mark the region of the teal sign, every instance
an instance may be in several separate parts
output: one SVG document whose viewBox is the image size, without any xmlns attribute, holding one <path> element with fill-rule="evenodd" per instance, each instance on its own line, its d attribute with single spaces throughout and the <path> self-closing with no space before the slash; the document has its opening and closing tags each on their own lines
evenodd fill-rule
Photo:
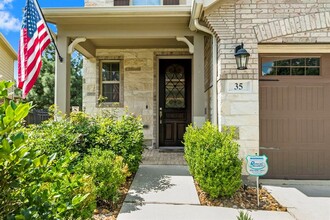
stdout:
<svg viewBox="0 0 330 220">
<path fill-rule="evenodd" d="M 260 156 L 252 156 L 250 155 L 246 157 L 247 163 L 247 171 L 250 175 L 255 176 L 261 176 L 265 175 L 268 171 L 268 166 L 267 162 L 268 158 L 264 155 Z"/>
</svg>

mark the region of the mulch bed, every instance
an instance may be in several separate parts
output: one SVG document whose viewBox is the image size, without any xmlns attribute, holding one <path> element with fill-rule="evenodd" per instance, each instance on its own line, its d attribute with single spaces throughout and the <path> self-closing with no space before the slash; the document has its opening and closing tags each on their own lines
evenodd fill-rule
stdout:
<svg viewBox="0 0 330 220">
<path fill-rule="evenodd" d="M 103 203 L 98 203 L 97 207 L 94 211 L 93 219 L 98 220 L 116 220 L 117 217 L 124 202 L 126 196 L 133 181 L 135 175 L 133 175 L 128 178 L 127 179 L 125 183 L 120 189 L 120 196 L 119 200 L 115 203 L 107 203 L 101 202 Z"/>
<path fill-rule="evenodd" d="M 242 186 L 233 196 L 229 198 L 225 197 L 221 197 L 216 199 L 211 199 L 209 195 L 203 191 L 201 189 L 197 182 L 195 180 L 195 184 L 201 205 L 207 206 L 211 206 L 226 207 L 240 209 L 258 210 L 279 211 L 287 211 L 287 208 L 278 203 L 271 195 L 266 189 L 262 188 L 259 191 L 259 197 L 260 207 L 257 206 L 257 192 L 256 187 L 245 186 L 245 187 Z M 134 174 L 132 176 L 128 178 L 125 184 L 121 187 L 120 192 L 120 199 L 115 203 L 106 203 L 98 204 L 98 208 L 94 211 L 93 220 L 116 220 L 130 187 L 134 178 Z"/>
<path fill-rule="evenodd" d="M 250 186 L 241 187 L 232 197 L 228 198 L 224 197 L 215 199 L 211 199 L 208 194 L 202 191 L 196 181 L 195 184 L 201 205 L 209 206 L 213 206 L 226 207 L 240 209 L 260 210 L 277 211 L 287 211 L 286 207 L 284 207 L 277 202 L 266 189 L 262 188 L 259 191 L 260 206 L 258 208 L 257 201 L 257 192 L 256 187 L 248 187 Z"/>
</svg>

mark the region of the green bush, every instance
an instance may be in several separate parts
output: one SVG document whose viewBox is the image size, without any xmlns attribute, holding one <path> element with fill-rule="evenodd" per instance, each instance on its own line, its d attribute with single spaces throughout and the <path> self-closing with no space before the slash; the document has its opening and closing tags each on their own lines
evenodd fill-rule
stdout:
<svg viewBox="0 0 330 220">
<path fill-rule="evenodd" d="M 242 161 L 238 158 L 239 146 L 233 139 L 235 133 L 233 129 L 226 128 L 222 133 L 218 131 L 217 127 L 213 126 L 209 121 L 200 128 L 189 126 L 184 136 L 185 158 L 189 167 L 190 171 L 200 186 L 202 190 L 208 193 L 212 198 L 216 198 L 220 196 L 232 196 L 241 185 L 241 181 Z"/>
<path fill-rule="evenodd" d="M 136 172 L 138 168 L 139 164 L 142 159 L 143 143 L 143 131 L 141 118 L 128 114 L 118 117 L 114 114 L 104 114 L 93 117 L 81 112 L 76 113 L 72 113 L 68 119 L 59 121 L 48 120 L 39 125 L 33 125 L 24 130 L 30 134 L 28 145 L 37 147 L 43 152 L 49 155 L 55 153 L 62 155 L 67 150 L 74 152 L 79 152 L 81 160 L 85 154 L 88 154 L 89 149 L 98 148 L 105 150 L 106 149 L 112 150 L 115 154 L 123 157 L 123 161 L 128 165 L 130 172 Z"/>
<path fill-rule="evenodd" d="M 48 156 L 33 148 L 25 145 L 27 138 L 26 134 L 21 131 L 22 120 L 26 117 L 31 107 L 30 103 L 16 103 L 7 99 L 8 93 L 8 89 L 14 84 L 2 81 L 0 84 L 0 98 L 2 101 L 0 107 L 0 216 L 11 219 L 75 219 L 91 217 L 95 204 L 94 187 L 90 177 L 70 173 L 68 168 L 70 163 L 78 155 L 67 153 L 62 157 L 56 157 L 56 154 Z"/>
<path fill-rule="evenodd" d="M 55 153 L 59 156 L 63 156 L 68 149 L 71 152 L 78 152 L 75 147 L 76 143 L 78 142 L 79 136 L 77 133 L 71 132 L 73 126 L 66 120 L 55 121 L 51 119 L 37 125 L 30 125 L 26 128 L 22 130 L 30 135 L 27 141 L 28 146 L 32 147 L 39 150 L 43 153 L 49 155 Z"/>
<path fill-rule="evenodd" d="M 95 140 L 95 146 L 104 149 L 108 149 L 112 150 L 115 154 L 123 157 L 123 161 L 127 164 L 129 169 L 132 173 L 136 172 L 142 159 L 143 145 L 143 127 L 142 122 L 140 117 L 135 117 L 130 114 L 125 114 L 119 118 L 111 117 L 111 115 L 107 114 L 100 116 L 96 119 L 100 127 L 98 134 Z"/>
<path fill-rule="evenodd" d="M 114 202 L 118 199 L 119 191 L 120 186 L 124 183 L 126 179 L 130 174 L 128 170 L 127 165 L 123 162 L 123 158 L 114 154 L 111 150 L 91 149 L 90 155 L 86 155 L 82 161 L 78 164 L 76 169 L 79 173 L 91 175 L 96 186 L 96 190 L 98 199 L 101 200 Z"/>
</svg>

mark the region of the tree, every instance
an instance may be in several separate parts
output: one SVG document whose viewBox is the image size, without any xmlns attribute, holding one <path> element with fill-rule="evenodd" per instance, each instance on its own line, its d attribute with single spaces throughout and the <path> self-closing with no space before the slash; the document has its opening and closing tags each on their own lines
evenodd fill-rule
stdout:
<svg viewBox="0 0 330 220">
<path fill-rule="evenodd" d="M 36 109 L 47 109 L 54 104 L 55 86 L 55 49 L 53 45 L 49 45 L 42 58 L 43 63 L 38 79 L 29 93 L 27 97 L 27 101 L 32 101 Z M 72 55 L 71 64 L 71 81 L 70 90 L 71 94 L 70 103 L 71 106 L 78 106 L 82 107 L 82 64 L 83 60 L 81 55 L 77 53 Z"/>
</svg>

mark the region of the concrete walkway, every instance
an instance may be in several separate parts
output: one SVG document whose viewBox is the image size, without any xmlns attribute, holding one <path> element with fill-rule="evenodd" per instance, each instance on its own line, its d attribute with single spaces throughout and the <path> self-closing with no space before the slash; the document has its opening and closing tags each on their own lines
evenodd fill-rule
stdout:
<svg viewBox="0 0 330 220">
<path fill-rule="evenodd" d="M 236 220 L 240 210 L 229 208 L 213 207 L 201 206 L 198 197 L 193 181 L 193 179 L 189 173 L 187 166 L 167 165 L 141 165 L 136 175 L 117 219 L 120 220 L 204 220 Z M 250 214 L 254 220 L 293 220 L 290 214 L 285 212 L 253 211 Z"/>
<path fill-rule="evenodd" d="M 330 181 L 298 181 L 266 180 L 262 180 L 263 184 L 265 184 L 265 188 L 272 194 L 275 199 L 283 205 L 287 207 L 289 213 L 297 219 L 300 220 L 330 220 Z"/>
</svg>

